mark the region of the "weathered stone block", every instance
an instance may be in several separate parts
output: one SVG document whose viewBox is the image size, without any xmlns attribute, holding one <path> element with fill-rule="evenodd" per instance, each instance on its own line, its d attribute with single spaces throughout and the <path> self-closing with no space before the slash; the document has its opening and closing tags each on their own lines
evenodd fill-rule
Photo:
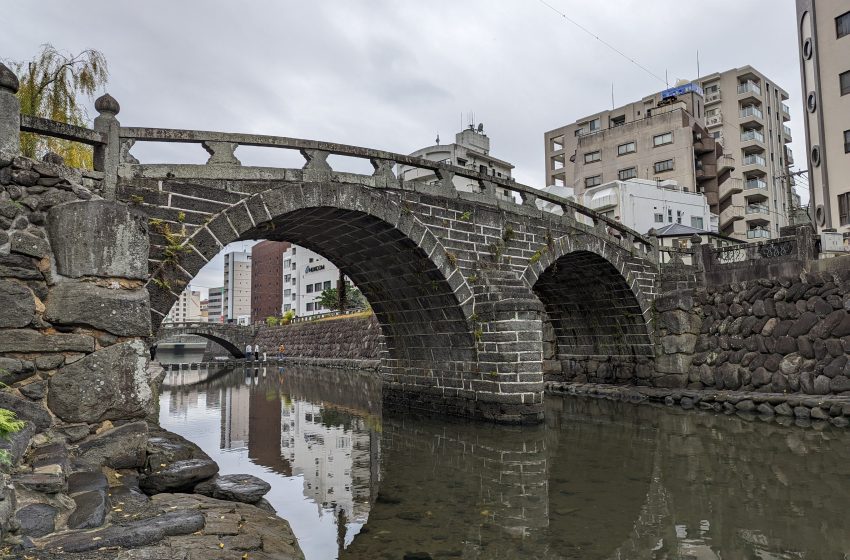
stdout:
<svg viewBox="0 0 850 560">
<path fill-rule="evenodd" d="M 271 490 L 271 485 L 256 476 L 245 474 L 216 476 L 211 479 L 201 483 L 195 487 L 194 492 L 218 499 L 248 503 L 255 503 Z"/>
<path fill-rule="evenodd" d="M 140 216 L 133 216 L 127 206 L 119 202 L 103 200 L 92 200 L 83 202 L 72 202 L 52 207 L 48 214 L 48 232 L 55 257 L 57 270 L 60 274 L 71 277 L 91 276 L 142 279 L 147 278 L 148 266 L 147 262 L 149 245 L 146 224 Z"/>
<path fill-rule="evenodd" d="M 662 348 L 665 354 L 677 354 L 682 353 L 689 354 L 693 352 L 695 348 L 697 337 L 696 335 L 688 334 L 683 334 L 681 335 L 668 335 L 661 338 Z"/>
<path fill-rule="evenodd" d="M 12 252 L 38 258 L 42 258 L 46 256 L 50 253 L 50 248 L 46 240 L 25 232 L 17 231 L 10 234 L 10 248 Z"/>
<path fill-rule="evenodd" d="M 115 469 L 144 467 L 145 463 L 148 434 L 148 428 L 146 422 L 142 421 L 122 425 L 94 436 L 90 439 L 79 444 L 79 456 L 90 464 L 100 466 L 105 465 Z"/>
<path fill-rule="evenodd" d="M 34 425 L 41 431 L 47 428 L 52 424 L 52 419 L 49 413 L 40 404 L 21 398 L 10 392 L 0 392 L 0 408 L 4 408 L 15 412 L 18 418 Z"/>
<path fill-rule="evenodd" d="M 140 340 L 110 346 L 62 368 L 49 381 L 48 407 L 65 422 L 83 422 L 94 423 L 106 420 L 141 418 L 152 412 L 154 403 L 151 381 L 147 368 L 148 361 L 146 348 Z"/>
<path fill-rule="evenodd" d="M 23 284 L 17 282 L 6 280 L 0 280 L 0 327 L 9 328 L 19 328 L 27 326 L 32 322 L 35 312 L 35 303 L 33 295 L 29 288 Z"/>
<path fill-rule="evenodd" d="M 148 291 L 142 289 L 130 290 L 110 289 L 87 282 L 70 281 L 55 285 L 50 294 L 44 316 L 45 320 L 55 324 L 83 324 L 121 336 L 149 336 L 151 328 Z"/>
<path fill-rule="evenodd" d="M 54 531 L 55 527 L 55 518 L 58 512 L 55 507 L 45 504 L 32 504 L 19 509 L 16 513 L 16 517 L 20 525 L 22 534 L 31 537 L 42 537 Z"/>
<path fill-rule="evenodd" d="M 43 334 L 34 330 L 17 329 L 0 331 L 0 353 L 12 352 L 29 353 L 52 352 L 94 352 L 94 339 L 90 336 L 86 335 L 57 333 Z"/>
</svg>

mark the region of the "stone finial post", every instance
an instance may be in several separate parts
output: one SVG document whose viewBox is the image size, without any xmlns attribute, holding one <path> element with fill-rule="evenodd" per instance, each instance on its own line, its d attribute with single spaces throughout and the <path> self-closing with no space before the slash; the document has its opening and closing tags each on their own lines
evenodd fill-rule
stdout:
<svg viewBox="0 0 850 560">
<path fill-rule="evenodd" d="M 658 234 L 656 228 L 652 228 L 646 233 L 651 243 L 651 253 L 652 257 L 657 263 L 661 264 L 659 244 Z"/>
<path fill-rule="evenodd" d="M 693 254 L 692 263 L 698 273 L 704 272 L 704 255 L 702 246 L 703 238 L 695 232 L 690 239 L 691 246 L 693 250 Z"/>
<path fill-rule="evenodd" d="M 95 170 L 104 172 L 103 189 L 103 197 L 112 201 L 115 197 L 119 159 L 120 139 L 120 124 L 116 117 L 120 110 L 120 105 L 114 98 L 107 93 L 95 100 L 95 108 L 99 114 L 94 121 L 94 129 L 104 135 L 105 143 L 94 147 L 94 166 Z"/>
<path fill-rule="evenodd" d="M 20 103 L 16 95 L 19 88 L 19 81 L 14 72 L 2 63 L 0 63 L 0 158 L 4 156 L 13 157 L 20 154 Z"/>
</svg>

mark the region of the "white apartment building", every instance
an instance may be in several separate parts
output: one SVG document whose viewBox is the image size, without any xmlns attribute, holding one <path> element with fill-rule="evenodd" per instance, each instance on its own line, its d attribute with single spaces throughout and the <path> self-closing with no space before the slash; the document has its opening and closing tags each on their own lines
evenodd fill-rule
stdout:
<svg viewBox="0 0 850 560">
<path fill-rule="evenodd" d="M 484 133 L 483 126 L 471 126 L 455 135 L 455 143 L 447 144 L 437 144 L 415 151 L 409 155 L 466 168 L 495 178 L 509 179 L 514 166 L 507 162 L 490 156 L 490 138 Z M 438 181 L 435 174 L 427 170 L 398 165 L 398 176 L 406 181 L 416 181 L 429 183 Z M 480 192 L 480 187 L 476 181 L 462 177 L 455 177 L 453 181 L 457 190 L 468 192 Z M 504 199 L 513 199 L 509 190 L 497 189 L 497 197 Z"/>
<path fill-rule="evenodd" d="M 223 307 L 224 287 L 217 287 L 215 288 L 210 288 L 208 292 L 208 303 L 207 305 L 208 317 L 207 321 L 212 322 L 219 323 L 223 322 Z"/>
<path fill-rule="evenodd" d="M 301 317 L 330 312 L 330 310 L 321 306 L 318 300 L 323 290 L 330 288 L 336 288 L 339 277 L 339 269 L 324 257 L 310 250 L 293 244 L 283 255 L 283 288 L 282 313 L 292 310 L 297 316 Z"/>
<path fill-rule="evenodd" d="M 163 321 L 164 324 L 175 323 L 197 322 L 202 321 L 200 299 L 201 295 L 199 291 L 192 291 L 189 287 L 183 290 L 179 297 Z"/>
<path fill-rule="evenodd" d="M 551 186 L 544 190 L 553 194 L 571 199 L 625 225 L 641 234 L 645 234 L 651 229 L 657 229 L 670 224 L 679 224 L 705 231 L 717 231 L 717 217 L 711 213 L 706 197 L 702 193 L 688 192 L 674 181 L 656 181 L 644 179 L 632 179 L 624 181 L 618 180 L 587 188 L 580 195 L 575 195 L 572 188 L 559 186 Z M 554 210 L 554 205 L 544 202 L 542 207 L 550 211 Z"/>
<path fill-rule="evenodd" d="M 547 185 L 573 186 L 577 193 L 613 180 L 643 179 L 674 180 L 685 190 L 704 194 L 713 213 L 718 214 L 720 233 L 733 238 L 755 240 L 779 236 L 779 228 L 787 224 L 791 209 L 789 166 L 794 159 L 785 145 L 791 141 L 791 130 L 784 124 L 790 117 L 788 108 L 783 102 L 789 94 L 752 67 L 746 66 L 701 77 L 618 108 L 599 112 L 545 133 L 546 173 Z"/>
<path fill-rule="evenodd" d="M 800 60 L 804 98 L 809 187 L 810 191 L 809 214 L 818 231 L 833 229 L 850 238 L 850 3 L 846 0 L 796 0 L 797 26 L 800 49 Z"/>
<path fill-rule="evenodd" d="M 222 304 L 222 312 L 223 322 L 250 323 L 251 307 L 251 252 L 234 251 L 224 255 L 224 280 Z"/>
</svg>

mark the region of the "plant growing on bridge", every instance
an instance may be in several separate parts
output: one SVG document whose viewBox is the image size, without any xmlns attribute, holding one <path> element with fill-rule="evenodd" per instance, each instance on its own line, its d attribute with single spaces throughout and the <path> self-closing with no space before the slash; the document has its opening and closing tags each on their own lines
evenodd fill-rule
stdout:
<svg viewBox="0 0 850 560">
<path fill-rule="evenodd" d="M 92 98 L 97 90 L 106 85 L 108 70 L 106 59 L 100 51 L 87 49 L 77 54 L 62 53 L 50 44 L 43 44 L 39 54 L 30 61 L 8 62 L 11 69 L 19 76 L 20 86 L 17 94 L 23 115 L 45 118 L 77 126 L 86 126 L 90 120 L 78 97 Z M 93 162 L 93 154 L 90 147 L 66 140 L 42 137 L 31 133 L 21 133 L 21 149 L 24 156 L 37 159 L 50 150 L 62 156 L 68 166 L 91 169 Z"/>
<path fill-rule="evenodd" d="M 515 236 L 515 232 L 511 225 L 507 225 L 503 233 L 502 238 L 505 244 L 509 243 Z"/>
<path fill-rule="evenodd" d="M 13 434 L 19 431 L 24 427 L 25 423 L 17 418 L 15 412 L 0 407 L 0 439 L 6 440 Z M 11 467 L 11 456 L 8 450 L 0 450 L 0 466 L 7 467 Z"/>
<path fill-rule="evenodd" d="M 461 220 L 467 222 L 471 221 L 471 213 L 470 211 L 466 211 L 461 214 L 460 219 Z"/>
<path fill-rule="evenodd" d="M 457 256 L 455 253 L 447 251 L 446 254 L 447 259 L 453 268 L 457 268 Z"/>
</svg>

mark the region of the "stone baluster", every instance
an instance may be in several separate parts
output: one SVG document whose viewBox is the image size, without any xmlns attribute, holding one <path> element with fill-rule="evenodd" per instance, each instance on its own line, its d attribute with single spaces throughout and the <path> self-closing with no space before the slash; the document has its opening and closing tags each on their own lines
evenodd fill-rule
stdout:
<svg viewBox="0 0 850 560">
<path fill-rule="evenodd" d="M 531 207 L 537 209 L 536 201 L 538 200 L 538 196 L 535 194 L 527 192 L 518 192 L 522 200 L 523 205 Z"/>
<path fill-rule="evenodd" d="M 10 158 L 20 154 L 20 103 L 16 96 L 19 86 L 18 78 L 8 67 L 0 62 L 0 160 L 4 157 Z"/>
<path fill-rule="evenodd" d="M 103 187 L 103 197 L 109 200 L 115 199 L 115 195 L 120 154 L 120 124 L 116 117 L 120 110 L 120 104 L 108 93 L 100 97 L 95 102 L 95 108 L 99 114 L 94 120 L 94 129 L 103 135 L 106 143 L 94 146 L 94 156 L 93 161 L 95 170 L 104 172 Z"/>
<path fill-rule="evenodd" d="M 303 167 L 304 170 L 315 170 L 332 171 L 332 166 L 326 161 L 330 153 L 325 151 L 314 149 L 301 149 L 300 152 L 306 161 Z"/>
<path fill-rule="evenodd" d="M 448 189 L 455 190 L 453 180 L 455 176 L 455 172 L 439 168 L 435 169 L 435 173 L 440 180 L 443 187 Z"/>
<path fill-rule="evenodd" d="M 660 265 L 661 263 L 660 250 L 659 245 L 660 245 L 656 228 L 651 228 L 647 233 L 648 238 L 650 242 L 650 246 L 648 251 L 652 259 Z"/>
</svg>

